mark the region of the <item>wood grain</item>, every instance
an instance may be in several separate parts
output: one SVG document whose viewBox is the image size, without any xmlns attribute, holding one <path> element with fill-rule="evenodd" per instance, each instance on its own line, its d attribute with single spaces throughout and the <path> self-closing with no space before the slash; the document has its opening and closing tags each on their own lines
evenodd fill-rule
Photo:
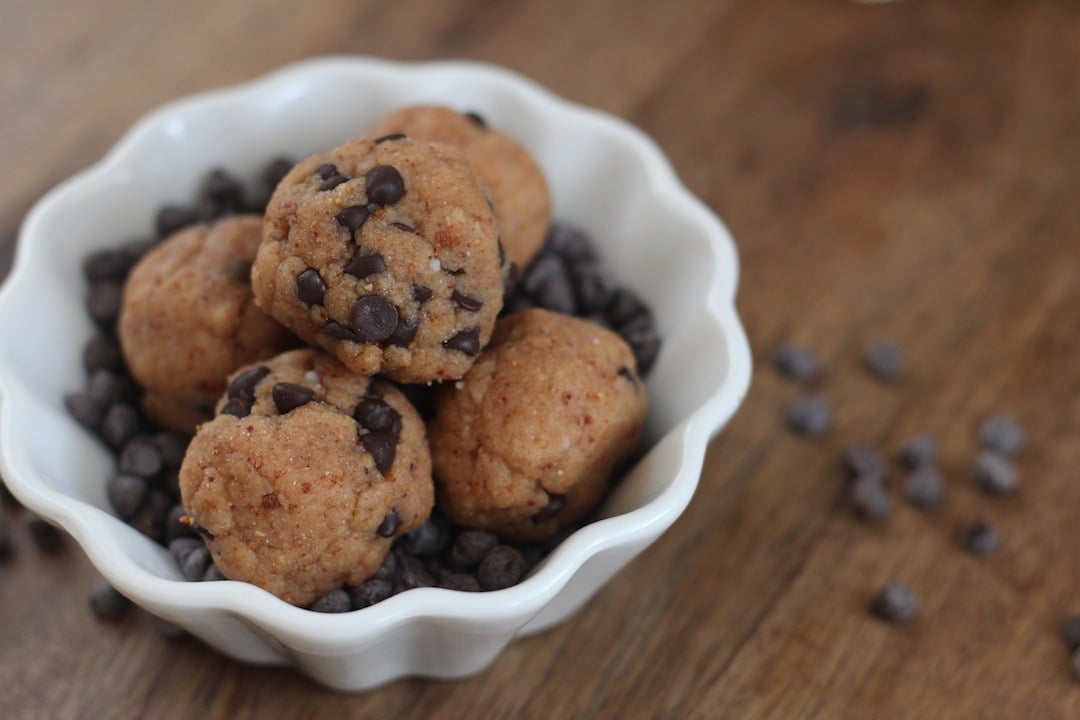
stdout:
<svg viewBox="0 0 1080 720">
<path fill-rule="evenodd" d="M 1080 611 L 1080 522 L 1080 180 L 1080 5 L 1070 0 L 907 2 L 868 7 L 837 0 L 524 1 L 515 3 L 325 0 L 298 12 L 282 0 L 172 3 L 7 0 L 0 11 L 0 272 L 6 272 L 18 224 L 33 201 L 55 183 L 98 158 L 140 114 L 175 96 L 239 81 L 305 56 L 344 52 L 402 58 L 469 57 L 508 65 L 566 96 L 627 117 L 657 139 L 689 186 L 726 220 L 738 240 L 744 267 L 738 304 L 758 360 L 754 384 L 740 414 L 710 448 L 698 493 L 678 524 L 569 622 L 549 633 L 512 644 L 492 669 L 460 683 L 405 681 L 356 697 L 336 695 L 287 670 L 240 667 L 191 640 L 163 641 L 144 616 L 113 628 L 93 621 L 85 603 L 97 575 L 73 545 L 54 559 L 36 553 L 16 511 L 2 510 L 19 546 L 15 558 L 0 565 L 0 718 L 524 717 L 641 718 L 1080 718 L 1080 691 L 1057 631 L 1065 616 Z M 898 503 L 887 523 L 871 528 L 853 519 L 838 458 L 846 443 L 862 438 L 888 449 L 924 429 L 938 435 L 948 484 L 946 506 L 928 515 Z M 780 427 L 784 405 L 801 390 L 775 377 L 767 358 L 784 338 L 807 343 L 822 352 L 828 371 L 816 387 L 833 401 L 837 424 L 821 442 L 800 441 Z M 989 501 L 969 481 L 976 421 L 1003 409 L 1023 422 L 1031 442 L 1017 461 L 1024 487 L 1016 497 Z M 864 606 L 872 591 L 892 578 L 908 583 L 921 598 L 921 615 L 900 629 L 868 619 Z M 858 368 L 862 347 L 881 337 L 903 346 L 911 371 L 897 387 L 877 385 Z M 956 548 L 957 526 L 974 516 L 992 519 L 1004 535 L 999 552 L 979 560 Z"/>
</svg>

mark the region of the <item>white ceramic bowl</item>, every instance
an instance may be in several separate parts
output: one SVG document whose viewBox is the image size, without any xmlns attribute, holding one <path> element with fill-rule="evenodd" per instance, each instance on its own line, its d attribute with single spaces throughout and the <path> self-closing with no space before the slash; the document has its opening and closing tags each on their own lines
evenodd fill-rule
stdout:
<svg viewBox="0 0 1080 720">
<path fill-rule="evenodd" d="M 101 573 L 126 596 L 153 613 L 179 625 L 227 655 L 244 662 L 292 665 L 332 688 L 360 691 L 404 676 L 459 678 L 482 670 L 513 637 L 538 632 L 564 620 L 678 518 L 696 488 L 708 442 L 732 416 L 748 388 L 751 369 L 749 349 L 734 308 L 738 261 L 731 237 L 719 220 L 682 185 L 653 141 L 622 120 L 561 100 L 526 79 L 496 67 L 460 62 L 401 64 L 362 58 L 331 58 L 299 63 L 251 83 L 168 104 L 137 123 L 101 162 L 56 187 L 33 208 L 21 229 L 14 269 L 0 293 L 0 461 L 9 487 L 24 504 L 72 534 Z M 591 231 L 604 262 L 653 307 L 665 345 L 647 384 L 651 403 L 646 433 L 650 450 L 604 504 L 599 519 L 574 533 L 524 582 L 502 591 L 472 594 L 425 588 L 408 591 L 369 608 L 341 615 L 325 615 L 293 607 L 251 585 L 235 582 L 185 583 L 168 552 L 113 516 L 103 488 L 114 464 L 109 452 L 67 415 L 61 398 L 84 384 L 80 350 L 93 331 L 84 307 L 80 263 L 89 252 L 147 232 L 157 206 L 190 200 L 200 176 L 217 164 L 250 175 L 267 159 L 282 153 L 297 157 L 326 149 L 358 133 L 384 113 L 412 103 L 434 103 L 475 110 L 522 141 L 541 163 L 553 191 L 555 215 Z"/>
</svg>

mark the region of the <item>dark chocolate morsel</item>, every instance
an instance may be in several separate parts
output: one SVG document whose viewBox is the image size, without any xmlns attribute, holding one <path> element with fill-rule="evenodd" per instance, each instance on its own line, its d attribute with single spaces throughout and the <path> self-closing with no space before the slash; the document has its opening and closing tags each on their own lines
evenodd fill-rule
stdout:
<svg viewBox="0 0 1080 720">
<path fill-rule="evenodd" d="M 112 447 L 117 449 L 121 447 L 141 430 L 143 426 L 143 421 L 138 411 L 129 404 L 121 402 L 110 406 L 106 412 L 102 420 L 98 431 L 103 440 Z"/>
<path fill-rule="evenodd" d="M 373 294 L 368 294 L 357 299 L 350 312 L 350 325 L 361 342 L 370 343 L 381 342 L 392 336 L 397 326 L 399 318 L 397 309 L 391 301 L 384 296 Z"/>
<path fill-rule="evenodd" d="M 891 622 L 904 623 L 914 618 L 918 609 L 918 602 L 916 597 L 906 586 L 899 583 L 890 583 L 884 587 L 870 600 L 869 607 L 871 613 L 881 619 Z"/>
<path fill-rule="evenodd" d="M 455 289 L 452 293 L 451 299 L 460 307 L 464 310 L 472 312 L 477 312 L 482 308 L 484 303 L 483 299 L 470 296 Z"/>
<path fill-rule="evenodd" d="M 555 518 L 566 506 L 565 496 L 558 494 L 549 494 L 548 504 L 531 518 L 533 522 L 539 524 Z"/>
<path fill-rule="evenodd" d="M 236 397 L 228 400 L 222 409 L 220 415 L 231 415 L 240 418 L 246 417 L 250 414 L 252 403 L 251 401 L 240 397 Z"/>
<path fill-rule="evenodd" d="M 253 402 L 254 400 L 254 393 L 257 386 L 270 372 L 268 366 L 258 366 L 241 373 L 234 378 L 230 384 L 227 391 L 227 397 L 231 399 L 240 398 Z"/>
<path fill-rule="evenodd" d="M 259 179 L 263 184 L 272 188 L 276 187 L 285 176 L 292 169 L 295 164 L 290 158 L 284 157 L 276 157 L 267 163 L 259 173 Z"/>
<path fill-rule="evenodd" d="M 464 530 L 456 538 L 447 555 L 447 563 L 452 569 L 461 571 L 475 569 L 493 548 L 500 543 L 496 534 L 480 530 Z"/>
<path fill-rule="evenodd" d="M 321 165 L 315 170 L 315 174 L 322 180 L 326 180 L 338 174 L 338 171 L 335 165 L 331 163 L 326 163 Z"/>
<path fill-rule="evenodd" d="M 417 231 L 413 227 L 407 224 L 399 222 L 391 222 L 390 226 L 408 233 L 414 233 Z"/>
<path fill-rule="evenodd" d="M 281 414 L 285 414 L 314 400 L 315 396 L 314 390 L 305 386 L 286 382 L 280 382 L 275 384 L 272 390 L 272 396 L 276 407 Z"/>
<path fill-rule="evenodd" d="M 318 271 L 313 268 L 309 268 L 299 274 L 296 279 L 297 285 L 297 296 L 304 303 L 310 306 L 315 305 L 322 305 L 327 288 L 326 284 Z"/>
<path fill-rule="evenodd" d="M 350 589 L 350 595 L 353 607 L 357 609 L 365 608 L 389 598 L 393 594 L 396 578 L 392 581 L 380 578 L 373 577 Z"/>
<path fill-rule="evenodd" d="M 433 290 L 429 287 L 421 285 L 414 285 L 413 290 L 413 298 L 419 303 L 427 302 L 433 295 Z"/>
<path fill-rule="evenodd" d="M 474 356 L 478 354 L 480 350 L 479 335 L 479 327 L 475 327 L 461 331 L 452 336 L 442 343 L 446 348 L 460 351 L 470 356 Z"/>
<path fill-rule="evenodd" d="M 169 236 L 182 229 L 199 221 L 201 216 L 196 208 L 173 205 L 166 205 L 159 210 L 156 217 L 155 224 L 158 235 L 163 238 Z"/>
<path fill-rule="evenodd" d="M 633 372 L 629 368 L 625 366 L 620 366 L 617 371 L 617 375 L 624 378 L 630 382 L 636 385 L 638 381 Z"/>
<path fill-rule="evenodd" d="M 355 332 L 346 326 L 336 321 L 330 320 L 323 327 L 321 331 L 324 334 L 334 339 L 358 342 L 359 340 Z"/>
<path fill-rule="evenodd" d="M 378 398 L 366 397 L 360 400 L 353 413 L 353 417 L 364 429 L 374 433 L 388 433 L 399 436 L 402 428 L 400 414 L 388 404 Z"/>
<path fill-rule="evenodd" d="M 488 125 L 485 119 L 481 115 L 474 111 L 468 111 L 461 114 L 474 123 L 474 124 L 483 129 L 488 129 Z"/>
<path fill-rule="evenodd" d="M 326 191 L 331 190 L 351 179 L 344 175 L 338 174 L 326 179 L 318 188 L 319 191 Z"/>
<path fill-rule="evenodd" d="M 335 217 L 336 222 L 351 233 L 354 233 L 361 228 L 370 216 L 370 210 L 364 205 L 355 205 L 346 208 L 338 213 Z"/>
<path fill-rule="evenodd" d="M 119 468 L 122 473 L 133 475 L 147 479 L 152 479 L 163 469 L 164 461 L 161 452 L 151 436 L 145 435 L 139 435 L 126 443 L 122 449 L 119 458 Z"/>
<path fill-rule="evenodd" d="M 360 441 L 366 451 L 371 454 L 377 469 L 385 475 L 392 466 L 396 455 L 397 436 L 387 433 L 368 433 L 360 437 Z"/>
<path fill-rule="evenodd" d="M 133 475 L 120 474 L 110 479 L 106 484 L 106 493 L 111 505 L 120 517 L 126 519 L 134 516 L 145 499 L 149 491 L 149 485 L 146 479 Z"/>
<path fill-rule="evenodd" d="M 358 248 L 344 269 L 345 272 L 358 278 L 363 278 L 386 271 L 386 266 L 383 256 L 377 252 L 362 248 Z"/>
<path fill-rule="evenodd" d="M 404 179 L 398 170 L 392 166 L 386 165 L 379 165 L 374 167 L 365 174 L 365 183 L 367 195 L 369 202 L 379 205 L 389 205 L 395 203 L 403 197 L 405 193 Z"/>
<path fill-rule="evenodd" d="M 509 545 L 498 545 L 490 551 L 481 563 L 477 571 L 477 577 L 482 587 L 486 590 L 497 590 L 512 586 L 520 581 L 525 572 L 525 562 L 524 558 L 519 550 Z"/>
<path fill-rule="evenodd" d="M 134 604 L 104 580 L 100 580 L 94 588 L 89 600 L 90 607 L 95 616 L 101 620 L 113 622 L 118 621 L 125 617 Z"/>
<path fill-rule="evenodd" d="M 391 510 L 385 517 L 376 530 L 377 535 L 384 538 L 392 537 L 396 532 L 400 526 L 400 517 L 395 510 Z"/>
<path fill-rule="evenodd" d="M 385 142 L 390 141 L 406 139 L 407 138 L 406 134 L 398 132 L 400 133 L 393 133 L 385 135 L 379 137 L 374 140 L 374 144 L 378 145 Z"/>
<path fill-rule="evenodd" d="M 407 347 L 414 341 L 419 325 L 418 320 L 409 321 L 401 316 L 393 334 L 385 341 L 387 345 L 402 347 Z"/>
<path fill-rule="evenodd" d="M 349 612 L 351 608 L 351 598 L 345 589 L 338 588 L 316 599 L 310 607 L 311 611 L 323 613 L 340 613 Z"/>
</svg>

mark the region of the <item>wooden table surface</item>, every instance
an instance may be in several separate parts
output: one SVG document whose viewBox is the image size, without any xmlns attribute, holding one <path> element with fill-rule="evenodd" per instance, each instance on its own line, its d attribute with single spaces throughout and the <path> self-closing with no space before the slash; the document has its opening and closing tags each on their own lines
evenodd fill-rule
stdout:
<svg viewBox="0 0 1080 720">
<path fill-rule="evenodd" d="M 543 635 L 512 644 L 490 670 L 463 682 L 404 681 L 358 696 L 335 695 L 289 670 L 241 667 L 190 639 L 168 643 L 140 616 L 116 627 L 94 621 L 85 602 L 97 575 L 73 543 L 55 559 L 36 552 L 16 511 L 3 509 L 19 548 L 0 568 L 0 718 L 91 718 L 527 718 L 1080 718 L 1080 690 L 1058 630 L 1065 617 L 1080 610 L 1080 106 L 1080 4 L 1069 0 L 905 2 L 866 6 L 837 0 L 518 1 L 324 0 L 295 11 L 286 1 L 143 3 L 132 0 L 5 0 L 0 12 L 0 274 L 6 272 L 18 224 L 33 201 L 54 184 L 100 157 L 135 119 L 164 100 L 253 77 L 279 65 L 316 54 L 357 53 L 406 59 L 475 58 L 513 67 L 562 95 L 630 119 L 659 141 L 690 188 L 726 220 L 738 241 L 743 267 L 738 303 L 757 359 L 752 390 L 735 419 L 710 448 L 698 493 L 677 525 L 567 623 Z M 889 450 L 920 430 L 939 437 L 948 496 L 938 512 L 920 513 L 898 500 L 887 522 L 871 527 L 853 518 L 838 457 L 847 443 L 862 438 Z M 783 408 L 801 389 L 777 378 L 768 357 L 787 338 L 820 350 L 828 371 L 816 388 L 832 400 L 837 423 L 822 441 L 802 441 L 782 429 Z M 970 483 L 977 420 L 998 410 L 1012 412 L 1028 430 L 1029 444 L 1017 460 L 1023 488 L 1013 498 L 986 499 Z M 881 583 L 905 581 L 921 598 L 921 615 L 908 627 L 891 626 L 867 617 L 866 600 Z M 858 368 L 863 347 L 877 338 L 892 338 L 905 349 L 910 371 L 899 385 L 882 387 Z M 958 525 L 977 516 L 997 522 L 1004 540 L 998 552 L 980 560 L 956 548 Z"/>
</svg>

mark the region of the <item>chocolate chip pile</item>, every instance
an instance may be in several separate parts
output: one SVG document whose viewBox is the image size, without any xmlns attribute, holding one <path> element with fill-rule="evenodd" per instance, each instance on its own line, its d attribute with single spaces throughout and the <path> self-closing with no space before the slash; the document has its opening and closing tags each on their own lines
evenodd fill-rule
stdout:
<svg viewBox="0 0 1080 720">
<path fill-rule="evenodd" d="M 125 279 L 138 261 L 166 238 L 187 226 L 242 213 L 263 213 L 276 185 L 294 166 L 288 158 L 277 158 L 268 163 L 251 183 L 244 184 L 222 169 L 212 170 L 201 184 L 197 200 L 192 205 L 168 205 L 157 211 L 154 236 L 135 239 L 91 253 L 82 265 L 89 288 L 86 306 L 99 331 L 85 345 L 83 360 L 88 379 L 83 389 L 65 396 L 65 404 L 74 418 L 97 436 L 116 455 L 117 473 L 106 481 L 107 496 L 117 515 L 151 539 L 168 547 L 185 579 L 192 581 L 224 580 L 180 502 L 178 475 L 190 438 L 155 426 L 140 409 L 141 388 L 128 374 L 116 335 Z M 516 584 L 580 522 L 545 542 L 509 543 L 488 532 L 461 528 L 436 511 L 426 523 L 397 540 L 378 573 L 358 585 L 343 587 L 317 599 L 309 609 L 325 612 L 341 612 L 365 607 L 406 589 L 431 586 L 467 591 L 495 590 Z M 660 338 L 648 307 L 599 263 L 587 234 L 580 230 L 555 221 L 535 261 L 520 278 L 507 278 L 517 288 L 506 296 L 502 316 L 536 307 L 586 318 L 619 333 L 631 348 L 642 377 L 652 368 L 660 348 Z M 103 620 L 120 616 L 123 604 L 110 587 L 95 588 L 90 605 Z M 400 388 L 425 418 L 430 416 L 432 387 L 402 384 Z M 241 417 L 249 412 L 251 400 L 234 380 L 222 412 Z M 307 387 L 274 387 L 274 403 L 291 407 L 304 404 Z M 313 303 L 324 290 L 318 277 L 299 276 L 297 283 L 302 300 Z M 377 177 L 373 193 L 397 193 L 394 177 Z M 349 263 L 352 272 L 364 274 L 372 259 L 366 256 Z M 338 182 L 338 174 L 326 169 L 324 184 Z M 468 306 L 471 297 L 456 297 L 459 306 Z M 376 457 L 380 448 L 367 448 Z M 349 216 L 339 222 L 360 221 Z"/>
</svg>

